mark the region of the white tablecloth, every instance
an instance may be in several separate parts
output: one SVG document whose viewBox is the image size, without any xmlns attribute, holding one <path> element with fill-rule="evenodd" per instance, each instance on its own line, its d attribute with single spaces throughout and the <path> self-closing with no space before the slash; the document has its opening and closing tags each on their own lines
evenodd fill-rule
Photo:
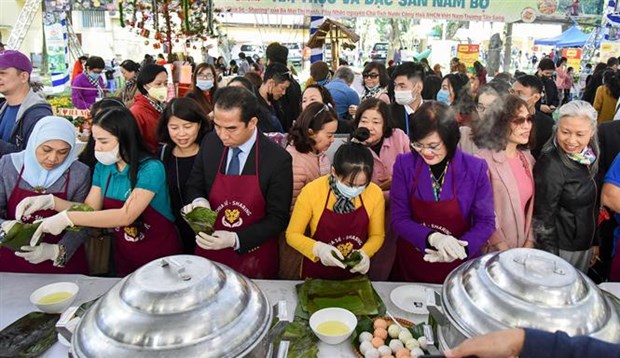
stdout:
<svg viewBox="0 0 620 358">
<path fill-rule="evenodd" d="M 35 306 L 30 303 L 29 296 L 35 289 L 50 283 L 65 281 L 75 282 L 81 288 L 74 304 L 77 305 L 92 300 L 105 293 L 120 279 L 116 278 L 98 278 L 79 275 L 25 274 L 0 273 L 0 328 L 4 328 L 27 313 L 37 310 Z M 272 304 L 284 299 L 288 305 L 289 314 L 291 319 L 297 304 L 297 296 L 295 290 L 296 281 L 281 281 L 259 280 L 255 281 L 267 296 Z M 394 306 L 390 299 L 390 294 L 393 289 L 406 283 L 376 282 L 372 284 L 385 303 L 388 309 L 394 316 L 418 323 L 426 320 L 426 316 L 407 313 Z M 348 341 L 339 345 L 329 345 L 319 342 L 319 357 L 339 358 L 354 357 L 351 347 Z M 68 348 L 57 343 L 42 356 L 44 357 L 67 357 Z M 438 289 L 439 285 L 426 285 Z"/>
</svg>

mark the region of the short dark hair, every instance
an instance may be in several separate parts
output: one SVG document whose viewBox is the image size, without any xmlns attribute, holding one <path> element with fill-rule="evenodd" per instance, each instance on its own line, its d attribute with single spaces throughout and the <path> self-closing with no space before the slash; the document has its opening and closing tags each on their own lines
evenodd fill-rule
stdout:
<svg viewBox="0 0 620 358">
<path fill-rule="evenodd" d="M 308 105 L 301 113 L 291 128 L 288 135 L 288 140 L 295 148 L 299 153 L 308 153 L 312 151 L 313 147 L 316 143 L 309 135 L 309 130 L 311 130 L 315 133 L 321 130 L 325 124 L 335 121 L 337 121 L 337 114 L 331 105 L 315 102 Z"/>
<path fill-rule="evenodd" d="M 469 91 L 469 79 L 466 74 L 460 73 L 456 73 L 450 74 L 445 75 L 442 81 L 447 80 L 450 84 L 454 93 L 454 99 L 455 103 L 461 96 L 463 96 L 464 92 Z"/>
<path fill-rule="evenodd" d="M 199 124 L 199 129 L 197 138 L 195 143 L 200 143 L 205 134 L 211 130 L 211 126 L 206 114 L 202 107 L 193 99 L 185 97 L 178 97 L 173 99 L 167 104 L 158 121 L 157 132 L 159 141 L 167 144 L 172 147 L 176 145 L 171 138 L 167 126 L 170 120 L 173 116 L 186 121 Z"/>
<path fill-rule="evenodd" d="M 351 186 L 360 172 L 365 174 L 367 178 L 367 184 L 370 184 L 374 166 L 372 154 L 364 145 L 352 142 L 348 142 L 340 146 L 334 155 L 332 166 L 336 175 L 345 178 L 349 178 L 349 183 L 344 183 Z"/>
<path fill-rule="evenodd" d="M 78 58 L 79 61 L 86 61 L 88 60 L 88 56 L 84 55 L 80 56 Z M 3 46 L 1 42 L 0 45 L 1 46 Z"/>
<path fill-rule="evenodd" d="M 486 121 L 477 123 L 474 129 L 475 134 L 474 141 L 479 148 L 484 148 L 496 151 L 501 151 L 506 149 L 511 129 L 510 126 L 521 108 L 527 109 L 527 103 L 516 95 L 509 94 L 503 98 L 501 108 L 497 111 Z M 529 138 L 533 138 L 532 132 Z M 525 145 L 522 149 L 528 148 Z"/>
<path fill-rule="evenodd" d="M 323 86 L 316 83 L 307 86 L 306 87 L 302 93 L 300 100 L 303 100 L 303 93 L 305 93 L 308 89 L 313 88 L 317 89 L 321 95 L 323 104 L 329 104 L 335 107 L 335 103 L 331 94 L 328 89 Z"/>
<path fill-rule="evenodd" d="M 144 86 L 149 83 L 153 82 L 158 74 L 163 72 L 168 73 L 164 66 L 159 65 L 152 63 L 145 65 L 139 73 L 136 82 L 138 90 L 144 95 L 147 95 L 148 93 Z"/>
<path fill-rule="evenodd" d="M 250 81 L 253 85 L 256 88 L 260 87 L 262 83 L 262 79 L 260 75 L 256 72 L 250 71 L 251 72 L 246 72 L 243 77 Z"/>
<path fill-rule="evenodd" d="M 229 86 L 218 89 L 214 96 L 214 108 L 218 108 L 221 110 L 228 111 L 238 109 L 241 111 L 241 121 L 247 125 L 253 117 L 259 118 L 259 107 L 257 97 L 251 92 L 245 88 L 234 86 Z"/>
<path fill-rule="evenodd" d="M 134 189 L 137 182 L 137 175 L 139 170 L 140 162 L 148 158 L 152 157 L 147 148 L 144 140 L 135 118 L 128 108 L 118 106 L 99 111 L 93 119 L 93 124 L 100 127 L 117 138 L 119 145 L 119 155 L 127 164 L 129 168 L 129 175 L 131 188 Z"/>
<path fill-rule="evenodd" d="M 120 64 L 120 68 L 121 67 L 127 71 L 132 72 L 138 72 L 140 68 L 140 65 L 137 63 L 131 60 L 125 60 Z"/>
<path fill-rule="evenodd" d="M 426 76 L 424 81 L 423 88 L 421 95 L 424 100 L 435 100 L 438 92 L 441 88 L 442 78 L 434 74 Z"/>
<path fill-rule="evenodd" d="M 619 61 L 617 57 L 609 57 L 607 61 L 607 66 L 610 67 L 614 66 L 619 64 Z"/>
<path fill-rule="evenodd" d="M 324 80 L 328 77 L 330 73 L 328 65 L 323 61 L 318 61 L 311 64 L 310 69 L 310 75 L 314 81 L 320 81 Z"/>
<path fill-rule="evenodd" d="M 238 56 L 240 59 L 244 59 L 246 58 L 246 54 L 244 52 L 240 52 L 238 55 Z"/>
<path fill-rule="evenodd" d="M 392 74 L 392 78 L 393 80 L 400 76 L 406 76 L 409 80 L 414 79 L 418 79 L 424 83 L 425 77 L 425 70 L 423 65 L 419 63 L 411 62 L 405 62 L 397 66 Z"/>
<path fill-rule="evenodd" d="M 385 87 L 389 85 L 389 77 L 387 73 L 387 70 L 384 64 L 374 61 L 372 61 L 365 65 L 362 74 L 363 75 L 370 73 L 371 70 L 376 69 L 379 73 L 379 86 L 381 87 Z"/>
<path fill-rule="evenodd" d="M 96 56 L 91 56 L 93 57 L 89 57 L 85 64 L 86 67 L 91 70 L 96 68 L 99 69 L 105 69 L 105 64 L 104 60 L 100 57 Z"/>
<path fill-rule="evenodd" d="M 434 132 L 438 133 L 447 149 L 447 158 L 453 157 L 460 139 L 460 133 L 453 109 L 446 104 L 436 101 L 426 101 L 415 111 L 409 125 L 410 127 L 410 137 L 413 143 L 421 140 Z"/>
<path fill-rule="evenodd" d="M 368 110 L 375 110 L 379 112 L 383 119 L 383 132 L 382 137 L 386 138 L 390 137 L 393 133 L 394 127 L 389 106 L 383 101 L 377 98 L 371 98 L 368 98 L 361 102 L 356 111 L 354 122 L 354 128 L 357 128 L 364 112 Z"/>
<path fill-rule="evenodd" d="M 228 87 L 232 83 L 237 82 L 241 83 L 246 89 L 253 93 L 254 93 L 256 88 L 255 87 L 253 83 L 248 79 L 242 76 L 237 76 L 233 78 L 228 82 Z"/>
<path fill-rule="evenodd" d="M 288 48 L 284 46 L 277 42 L 273 42 L 267 46 L 266 51 L 266 55 L 267 59 L 271 61 L 271 63 L 277 63 L 286 64 L 287 62 L 289 52 Z"/>
<path fill-rule="evenodd" d="M 523 86 L 531 89 L 537 93 L 542 94 L 543 88 L 543 84 L 541 80 L 536 76 L 532 75 L 525 75 L 516 79 L 516 83 L 517 82 Z"/>
<path fill-rule="evenodd" d="M 269 79 L 273 79 L 277 84 L 287 81 L 292 82 L 291 74 L 288 68 L 284 64 L 278 63 L 272 63 L 266 67 L 265 71 L 263 75 L 263 83 L 266 83 Z"/>
<path fill-rule="evenodd" d="M 111 97 L 105 97 L 98 101 L 93 104 L 90 109 L 90 114 L 93 119 L 99 112 L 100 112 L 116 107 L 122 108 L 126 108 L 126 106 L 123 102 L 121 98 L 117 97 L 109 96 Z M 91 135 L 88 140 L 84 148 L 78 157 L 78 160 L 91 168 L 91 172 L 93 170 L 98 160 L 95 157 L 95 141 L 93 136 Z"/>
<path fill-rule="evenodd" d="M 544 59 L 541 59 L 538 65 L 538 69 L 542 71 L 547 70 L 555 70 L 556 68 L 555 64 L 552 59 L 546 58 L 542 58 Z"/>
</svg>

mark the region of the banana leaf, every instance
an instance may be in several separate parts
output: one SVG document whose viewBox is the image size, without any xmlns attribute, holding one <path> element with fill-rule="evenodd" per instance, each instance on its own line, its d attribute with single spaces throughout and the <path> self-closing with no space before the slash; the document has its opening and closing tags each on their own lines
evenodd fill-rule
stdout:
<svg viewBox="0 0 620 358">
<path fill-rule="evenodd" d="M 39 312 L 31 312 L 16 321 L 4 329 L 0 333 L 0 357 L 39 357 L 57 341 L 57 333 L 54 326 L 60 317 L 60 314 L 51 314 Z"/>
<path fill-rule="evenodd" d="M 289 341 L 288 358 L 316 358 L 318 355 L 318 339 L 309 326 L 308 320 L 299 317 L 295 317 L 294 321 L 289 324 L 282 334 L 276 341 L 278 342 L 282 340 Z"/>
<path fill-rule="evenodd" d="M 217 217 L 217 212 L 207 208 L 201 207 L 196 207 L 190 212 L 186 214 L 183 213 L 181 214 L 183 218 L 189 225 L 196 234 L 203 232 L 210 235 L 214 232 L 213 226 Z"/>
<path fill-rule="evenodd" d="M 343 263 L 348 267 L 353 267 L 357 265 L 362 259 L 361 253 L 358 251 L 354 251 L 344 258 L 344 260 L 340 260 L 340 259 L 334 251 L 332 251 L 332 256 L 334 257 Z"/>
</svg>

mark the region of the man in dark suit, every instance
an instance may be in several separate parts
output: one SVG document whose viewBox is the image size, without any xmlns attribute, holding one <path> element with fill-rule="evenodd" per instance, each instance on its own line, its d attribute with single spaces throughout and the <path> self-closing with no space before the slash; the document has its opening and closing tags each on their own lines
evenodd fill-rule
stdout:
<svg viewBox="0 0 620 358">
<path fill-rule="evenodd" d="M 186 213 L 197 207 L 210 207 L 218 213 L 212 235 L 202 232 L 196 236 L 196 254 L 224 264 L 251 278 L 276 278 L 278 269 L 277 237 L 288 225 L 292 193 L 292 160 L 290 155 L 281 147 L 263 135 L 257 127 L 259 109 L 257 99 L 249 90 L 239 87 L 225 87 L 216 92 L 214 100 L 213 120 L 215 132 L 205 136 L 186 187 L 186 206 L 181 210 Z"/>
<path fill-rule="evenodd" d="M 536 108 L 536 104 L 540 100 L 543 89 L 543 85 L 540 79 L 533 75 L 524 75 L 517 78 L 510 91 L 522 99 L 527 102 L 529 114 L 534 115 L 533 121 L 535 138 L 533 144 L 530 148 L 534 158 L 538 159 L 542 148 L 551 136 L 554 124 L 553 119 Z"/>
<path fill-rule="evenodd" d="M 391 104 L 391 109 L 393 124 L 397 127 L 409 134 L 409 124 L 414 112 L 420 107 L 423 101 L 421 95 L 425 78 L 425 69 L 421 63 L 406 62 L 397 66 L 392 75 L 394 86 L 394 93 L 395 103 Z"/>
</svg>

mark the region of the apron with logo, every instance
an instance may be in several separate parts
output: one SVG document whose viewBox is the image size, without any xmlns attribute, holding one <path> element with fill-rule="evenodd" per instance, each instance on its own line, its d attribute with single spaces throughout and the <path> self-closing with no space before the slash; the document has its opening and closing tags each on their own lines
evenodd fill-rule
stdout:
<svg viewBox="0 0 620 358">
<path fill-rule="evenodd" d="M 181 253 L 181 245 L 174 223 L 161 214 L 149 204 L 136 221 L 129 226 L 113 228 L 112 233 L 114 237 L 113 243 L 114 257 L 116 275 L 121 277 L 129 274 L 150 261 L 163 257 Z M 109 186 L 111 176 L 109 175 L 104 192 L 103 210 L 123 208 L 125 202 L 123 201 L 106 197 L 106 193 Z"/>
<path fill-rule="evenodd" d="M 458 203 L 455 183 L 457 179 L 454 175 L 454 164 L 450 163 L 453 176 L 452 181 L 453 195 L 452 199 L 438 202 L 421 200 L 417 197 L 416 192 L 420 172 L 423 165 L 419 166 L 415 176 L 410 203 L 413 213 L 413 220 L 418 223 L 444 234 L 459 238 L 469 230 L 470 226 L 464 218 Z M 397 243 L 397 254 L 395 266 L 391 278 L 396 281 L 442 283 L 448 274 L 465 260 L 458 260 L 448 263 L 430 263 L 423 260 L 425 253 L 401 237 Z"/>
<path fill-rule="evenodd" d="M 346 257 L 355 250 L 359 250 L 368 239 L 368 234 L 369 218 L 360 194 L 361 206 L 350 213 L 340 214 L 328 209 L 327 206 L 331 192 L 331 189 L 327 196 L 324 207 L 315 232 L 312 238 L 317 241 L 331 245 L 338 249 L 343 256 Z M 350 278 L 360 274 L 350 272 L 350 266 L 344 269 L 337 267 L 328 267 L 323 265 L 320 261 L 313 262 L 304 256 L 302 266 L 301 278 L 317 278 L 335 280 L 341 280 Z"/>
<path fill-rule="evenodd" d="M 65 267 L 54 267 L 52 260 L 47 260 L 38 264 L 31 264 L 23 258 L 16 256 L 13 251 L 5 247 L 0 247 L 0 271 L 7 272 L 39 273 L 74 274 L 88 274 L 88 267 L 85 252 L 84 245 L 80 245 L 65 265 Z M 15 213 L 17 205 L 25 198 L 30 197 L 51 194 L 62 199 L 67 200 L 68 186 L 70 179 L 70 172 L 67 172 L 67 177 L 63 191 L 55 193 L 41 193 L 20 188 L 19 184 L 22 178 L 23 168 L 22 168 L 15 186 L 12 191 L 7 203 L 7 219 L 11 220 L 15 220 Z M 53 216 L 58 213 L 54 210 L 41 210 L 32 214 L 28 220 L 23 220 L 24 223 L 31 223 L 36 220 Z M 64 232 L 58 235 L 45 234 L 41 241 L 50 244 L 57 244 L 62 239 Z"/>
<path fill-rule="evenodd" d="M 259 154 L 259 139 L 257 134 L 255 149 L 255 175 L 230 175 L 222 174 L 222 165 L 226 163 L 228 148 L 223 151 L 216 176 L 208 198 L 210 205 L 218 213 L 214 226 L 214 230 L 223 230 L 233 232 L 238 232 L 257 223 L 266 216 L 266 203 L 260 188 L 258 172 Z M 232 248 L 227 248 L 220 250 L 205 250 L 197 245 L 195 254 L 226 265 L 238 272 L 252 279 L 272 279 L 277 278 L 278 270 L 278 249 L 277 236 L 270 238 L 257 247 L 244 254 L 240 254 Z"/>
</svg>

